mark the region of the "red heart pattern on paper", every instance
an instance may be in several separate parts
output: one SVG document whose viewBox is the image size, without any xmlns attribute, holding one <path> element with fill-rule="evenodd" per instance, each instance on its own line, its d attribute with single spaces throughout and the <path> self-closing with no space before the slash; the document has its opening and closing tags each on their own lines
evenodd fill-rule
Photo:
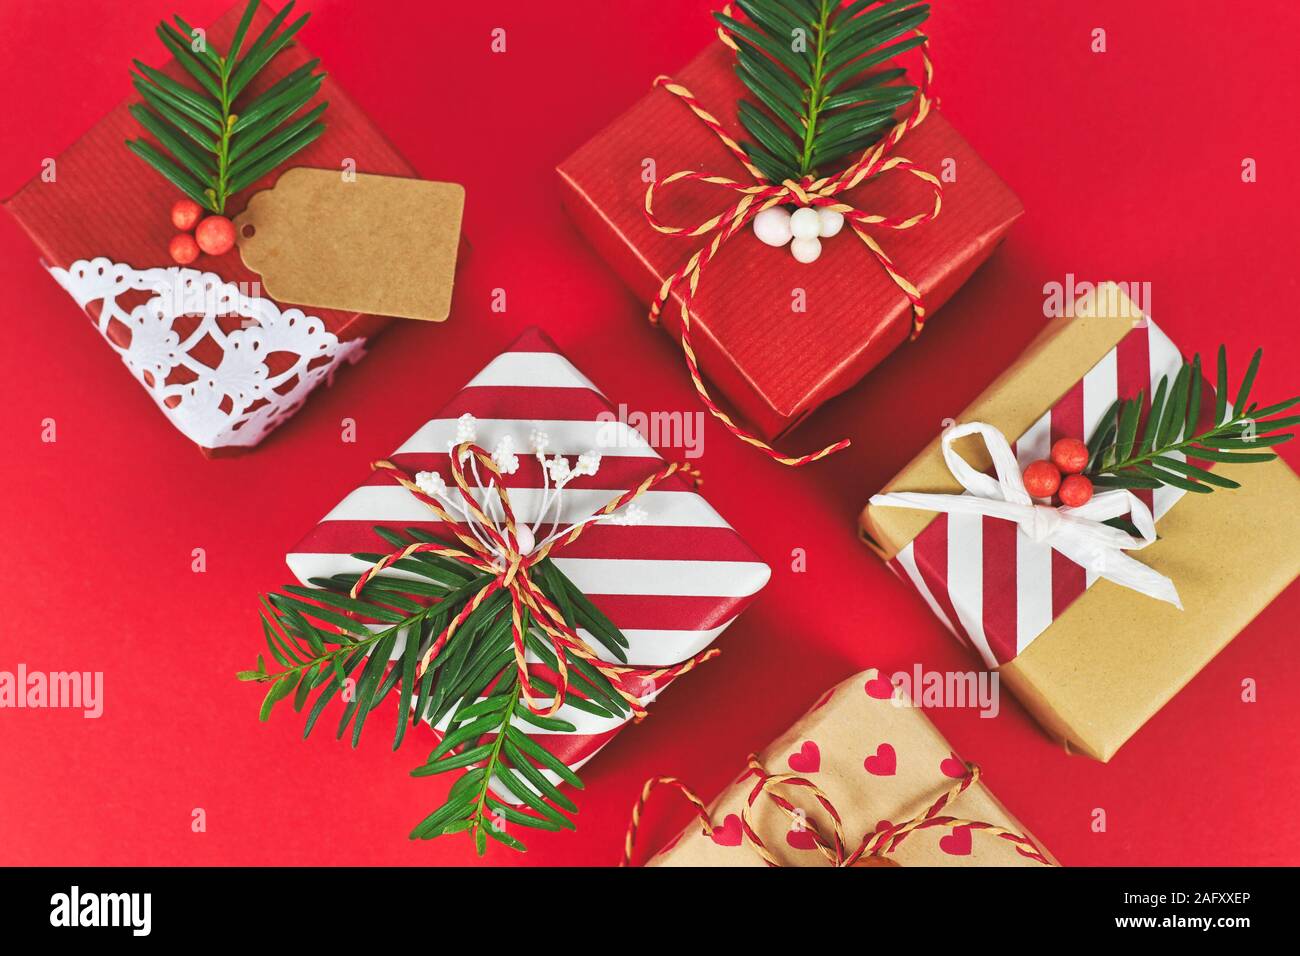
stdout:
<svg viewBox="0 0 1300 956">
<path fill-rule="evenodd" d="M 820 750 L 815 742 L 808 740 L 803 743 L 799 752 L 789 756 L 788 763 L 791 770 L 797 773 L 806 774 L 816 773 L 820 767 Z"/>
<path fill-rule="evenodd" d="M 870 773 L 877 776 L 891 776 L 896 773 L 897 765 L 897 759 L 895 749 L 889 743 L 883 743 L 878 746 L 875 754 L 867 756 L 864 762 L 864 768 Z"/>
<path fill-rule="evenodd" d="M 958 779 L 962 779 L 966 777 L 967 773 L 967 768 L 964 762 L 954 753 L 950 752 L 950 756 L 942 761 L 940 765 L 940 771 L 945 775 L 951 778 Z"/>
<path fill-rule="evenodd" d="M 945 853 L 956 856 L 970 855 L 972 843 L 970 826 L 955 827 L 949 834 L 942 837 L 939 842 L 940 849 Z"/>
<path fill-rule="evenodd" d="M 801 850 L 810 850 L 815 848 L 816 842 L 813 833 L 807 829 L 798 829 L 792 828 L 787 831 L 786 840 L 789 845 L 793 848 Z"/>
<path fill-rule="evenodd" d="M 887 677 L 879 674 L 874 678 L 867 681 L 865 685 L 865 690 L 868 696 L 874 699 L 884 700 L 888 700 L 892 698 L 894 691 L 893 686 Z"/>
<path fill-rule="evenodd" d="M 740 818 L 735 814 L 729 814 L 725 819 L 722 825 L 714 827 L 710 837 L 715 844 L 728 847 L 741 845 L 742 839 L 742 832 Z"/>
</svg>

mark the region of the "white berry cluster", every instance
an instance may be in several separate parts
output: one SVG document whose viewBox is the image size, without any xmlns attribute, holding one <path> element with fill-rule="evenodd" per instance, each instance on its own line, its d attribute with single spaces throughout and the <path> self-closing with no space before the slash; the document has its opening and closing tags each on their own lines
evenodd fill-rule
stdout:
<svg viewBox="0 0 1300 956">
<path fill-rule="evenodd" d="M 845 220 L 842 214 L 824 207 L 800 207 L 792 213 L 785 207 L 778 205 L 760 212 L 752 221 L 754 233 L 764 243 L 774 247 L 781 247 L 789 243 L 793 257 L 801 263 L 811 263 L 821 255 L 821 238 L 833 237 L 841 231 Z"/>
</svg>

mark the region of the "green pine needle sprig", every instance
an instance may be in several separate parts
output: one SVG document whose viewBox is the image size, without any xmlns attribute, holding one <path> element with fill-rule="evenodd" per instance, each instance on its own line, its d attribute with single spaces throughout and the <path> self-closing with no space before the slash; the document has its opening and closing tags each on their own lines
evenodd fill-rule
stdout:
<svg viewBox="0 0 1300 956">
<path fill-rule="evenodd" d="M 1285 443 L 1296 436 L 1283 430 L 1300 424 L 1300 415 L 1275 417 L 1300 403 L 1300 396 L 1263 407 L 1250 402 L 1251 391 L 1262 357 L 1262 349 L 1256 351 L 1229 407 L 1228 368 L 1225 347 L 1219 346 L 1213 418 L 1207 425 L 1200 424 L 1203 374 L 1200 355 L 1183 364 L 1172 380 L 1163 376 L 1155 390 L 1145 424 L 1139 427 L 1145 400 L 1144 390 L 1132 399 L 1116 401 L 1102 417 L 1089 444 L 1090 459 L 1087 473 L 1097 488 L 1155 489 L 1167 485 L 1203 495 L 1217 488 L 1234 489 L 1241 483 L 1180 458 L 1177 454 L 1201 461 L 1235 464 L 1266 462 L 1278 457 L 1266 449 Z"/>
<path fill-rule="evenodd" d="M 245 43 L 259 0 L 250 0 L 237 26 L 229 51 L 223 56 L 208 47 L 202 35 L 177 15 L 174 26 L 164 20 L 156 29 L 160 40 L 199 86 L 190 87 L 137 60 L 131 82 L 144 101 L 130 106 L 131 114 L 162 148 L 147 139 L 128 140 L 126 145 L 186 195 L 213 213 L 224 213 L 228 198 L 249 186 L 313 142 L 326 128 L 318 119 L 329 104 L 323 102 L 300 116 L 296 114 L 316 95 L 326 74 L 314 71 L 320 60 L 303 64 L 262 93 L 239 105 L 238 100 L 253 80 L 290 42 L 310 17 L 308 13 L 283 26 L 295 3 L 290 0 L 256 37 Z"/>
<path fill-rule="evenodd" d="M 813 174 L 876 143 L 892 125 L 896 110 L 917 94 L 916 86 L 897 82 L 906 72 L 900 68 L 877 69 L 893 58 L 925 42 L 925 36 L 906 37 L 928 17 L 929 5 L 907 0 L 858 0 L 841 7 L 840 0 L 735 0 L 748 23 L 718 12 L 715 17 L 738 43 L 736 73 L 758 103 L 741 100 L 738 119 L 753 141 L 742 144 L 750 160 L 769 181 L 777 183 Z"/>
<path fill-rule="evenodd" d="M 356 599 L 349 595 L 360 575 L 342 574 L 310 581 L 311 587 L 288 586 L 262 601 L 261 621 L 268 652 L 280 669 L 270 671 L 262 654 L 254 670 L 238 672 L 238 679 L 269 685 L 259 715 L 266 721 L 277 703 L 292 698 L 294 711 L 306 711 L 304 738 L 310 735 L 327 705 L 338 698 L 346 702 L 336 730 L 339 738 L 349 731 L 355 748 L 368 716 L 389 698 L 396 700 L 398 718 L 392 747 L 400 747 L 410 726 L 446 724 L 441 741 L 412 775 L 422 777 L 464 770 L 440 805 L 413 829 L 411 839 L 427 839 L 466 831 L 482 855 L 489 840 L 523 851 L 524 843 L 506 831 L 508 825 L 546 831 L 573 829 L 577 805 L 543 771 L 580 790 L 582 782 L 565 764 L 526 735 L 527 725 L 563 734 L 577 729 L 569 721 L 532 714 L 522 699 L 513 648 L 509 594 L 501 590 L 481 603 L 417 678 L 417 664 L 444 628 L 492 578 L 451 559 L 418 552 L 370 578 Z M 532 568 L 533 581 L 560 609 L 571 626 L 585 628 L 616 660 L 626 663 L 627 637 L 547 558 Z M 605 676 L 584 660 L 568 660 L 570 683 L 565 705 L 603 717 L 627 717 L 630 708 Z M 397 551 L 415 541 L 438 542 L 424 530 L 375 527 L 374 531 Z M 525 619 L 525 647 L 554 672 L 558 664 L 551 646 Z M 535 674 L 530 681 L 544 695 L 555 694 L 554 685 Z M 383 555 L 356 553 L 355 557 L 372 565 Z M 503 790 L 520 802 L 517 806 L 501 798 Z"/>
</svg>

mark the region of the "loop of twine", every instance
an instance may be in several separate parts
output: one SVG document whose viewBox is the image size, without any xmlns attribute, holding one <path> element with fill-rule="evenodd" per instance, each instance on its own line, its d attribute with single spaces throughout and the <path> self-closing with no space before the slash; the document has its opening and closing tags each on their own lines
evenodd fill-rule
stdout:
<svg viewBox="0 0 1300 956">
<path fill-rule="evenodd" d="M 977 765 L 967 764 L 967 774 L 923 811 L 907 821 L 867 833 L 853 850 L 849 851 L 841 816 L 827 795 L 811 781 L 795 773 L 769 774 L 756 755 L 750 754 L 747 773 L 757 777 L 739 817 L 742 837 L 769 867 L 778 867 L 782 864 L 768 848 L 752 824 L 751 811 L 760 796 L 765 794 L 792 822 L 808 832 L 821 855 L 833 867 L 853 866 L 866 858 L 887 858 L 913 832 L 934 827 L 967 828 L 1009 841 L 1026 857 L 1047 866 L 1053 865 L 1028 837 L 992 823 L 940 815 L 945 807 L 979 780 L 980 771 Z M 662 785 L 675 789 L 693 806 L 704 836 L 711 837 L 715 826 L 703 801 L 676 777 L 659 776 L 647 780 L 633 809 L 625 839 L 622 866 L 631 866 L 642 813 L 651 794 Z M 794 787 L 806 790 L 832 820 L 832 832 L 828 838 L 808 815 L 777 790 L 781 787 Z"/>
<path fill-rule="evenodd" d="M 532 580 L 531 570 L 550 554 L 578 539 L 592 522 L 580 523 L 527 555 L 520 550 L 516 520 L 502 476 L 490 454 L 472 442 L 464 442 L 451 449 L 451 475 L 469 513 L 478 521 L 495 550 L 457 527 L 457 521 L 433 498 L 421 491 L 409 474 L 388 460 L 372 463 L 373 469 L 386 472 L 447 524 L 462 546 L 417 541 L 379 559 L 359 576 L 350 593 L 355 600 L 373 576 L 402 560 L 422 553 L 448 558 L 491 577 L 434 640 L 417 665 L 417 677 L 424 672 L 458 630 L 488 598 L 501 591 L 509 594 L 515 664 L 524 701 L 533 714 L 552 716 L 563 704 L 569 691 L 569 657 L 584 661 L 607 679 L 639 722 L 647 713 L 638 696 L 624 686 L 629 677 L 652 682 L 678 677 L 720 653 L 711 648 L 675 665 L 653 668 L 605 663 L 566 620 L 562 612 Z M 527 666 L 525 637 L 530 623 L 538 626 L 548 640 L 556 661 L 556 691 L 549 704 L 540 703 Z M 596 515 L 609 515 L 676 474 L 698 475 L 687 463 L 673 461 L 607 503 Z M 475 499 L 465 463 L 472 459 L 492 476 L 489 491 L 495 494 L 504 518 L 504 534 Z"/>
<path fill-rule="evenodd" d="M 652 324 L 659 324 L 660 315 L 676 290 L 685 283 L 680 306 L 680 343 L 693 386 L 705 407 L 731 434 L 783 464 L 796 467 L 812 463 L 851 445 L 845 438 L 810 454 L 787 457 L 740 425 L 714 401 L 702 377 L 692 343 L 691 311 L 704 268 L 716 257 L 724 244 L 762 211 L 784 203 L 822 207 L 839 212 L 909 302 L 913 315 L 911 339 L 921 333 L 927 313 L 918 287 L 899 271 L 891 258 L 867 230 L 871 227 L 902 231 L 933 220 L 941 211 L 943 186 L 938 178 L 901 156 L 885 156 L 908 132 L 923 123 L 934 103 L 929 91 L 934 74 L 927 43 L 921 45 L 923 72 L 914 107 L 881 141 L 839 174 L 815 179 L 810 176 L 777 184 L 768 182 L 739 145 L 686 87 L 661 74 L 654 83 L 683 101 L 756 180 L 749 184 L 723 176 L 683 170 L 649 184 L 645 198 L 645 214 L 652 227 L 663 235 L 691 238 L 709 236 L 708 243 L 694 252 L 684 265 L 663 281 L 647 317 Z M 906 172 L 925 183 L 933 193 L 933 206 L 929 211 L 899 218 L 864 212 L 837 197 L 871 177 L 894 170 Z M 691 228 L 664 224 L 654 212 L 655 191 L 686 180 L 724 188 L 739 197 L 721 213 Z M 723 27 L 718 28 L 720 40 L 734 51 L 739 47 Z"/>
</svg>

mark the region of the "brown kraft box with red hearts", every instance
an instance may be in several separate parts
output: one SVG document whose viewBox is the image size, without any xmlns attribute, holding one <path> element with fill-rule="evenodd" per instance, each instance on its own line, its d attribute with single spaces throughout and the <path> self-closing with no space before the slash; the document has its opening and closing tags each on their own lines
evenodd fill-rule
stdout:
<svg viewBox="0 0 1300 956">
<path fill-rule="evenodd" d="M 972 767 L 961 760 L 928 718 L 874 667 L 845 680 L 829 691 L 798 721 L 757 756 L 767 774 L 798 774 L 821 790 L 840 817 L 847 851 L 855 850 L 867 836 L 890 826 L 900 833 L 906 823 L 926 815 L 944 795 L 958 789 L 969 774 L 975 780 L 931 813 L 931 821 L 952 820 L 913 829 L 889 851 L 874 854 L 901 866 L 1044 866 L 1058 862 L 995 797 Z M 709 805 L 710 833 L 695 821 L 649 862 L 652 866 L 760 866 L 766 863 L 743 833 L 742 815 L 759 778 L 748 768 Z M 779 783 L 773 789 L 796 807 L 795 820 L 765 793 L 759 793 L 749 810 L 751 825 L 778 865 L 817 866 L 829 864 L 799 820 L 804 817 L 829 839 L 834 822 L 808 789 Z"/>
</svg>

